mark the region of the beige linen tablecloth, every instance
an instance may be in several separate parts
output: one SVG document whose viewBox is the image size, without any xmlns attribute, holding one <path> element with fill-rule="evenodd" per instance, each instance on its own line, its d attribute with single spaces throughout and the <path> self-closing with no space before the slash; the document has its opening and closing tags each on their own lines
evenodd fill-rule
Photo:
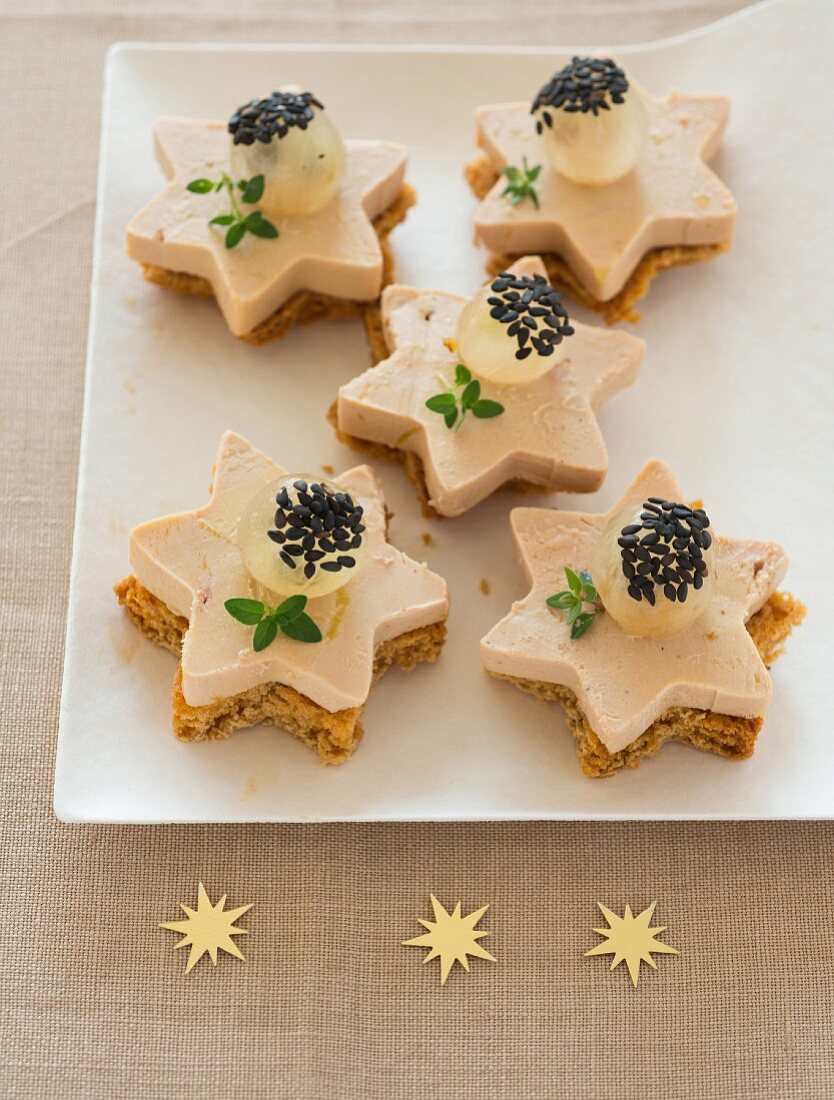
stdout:
<svg viewBox="0 0 834 1100">
<path fill-rule="evenodd" d="M 587 0 L 583 3 L 411 0 L 222 3 L 218 0 L 83 0 L 34 4 L 8 0 L 0 6 L 0 79 L 2 83 L 2 472 L 2 763 L 0 1096 L 11 1097 L 527 1098 L 532 1097 L 830 1097 L 834 1094 L 832 825 L 824 824 L 649 825 L 541 824 L 126 828 L 61 826 L 53 819 L 51 801 L 83 382 L 102 68 L 107 45 L 116 39 L 558 43 L 636 41 L 683 31 L 743 6 L 738 0 Z M 595 902 L 643 907 L 657 897 L 667 940 L 681 950 L 632 990 L 623 968 L 609 975 L 605 961 L 582 959 L 600 922 Z M 484 923 L 497 964 L 476 962 L 469 977 L 458 971 L 441 991 L 435 969 L 399 941 L 417 934 L 431 888 L 448 904 L 492 905 Z M 155 923 L 176 918 L 178 901 L 194 902 L 198 878 L 232 905 L 256 903 L 244 919 L 246 965 L 224 956 L 216 971 L 204 962 L 186 979 L 173 936 Z"/>
</svg>

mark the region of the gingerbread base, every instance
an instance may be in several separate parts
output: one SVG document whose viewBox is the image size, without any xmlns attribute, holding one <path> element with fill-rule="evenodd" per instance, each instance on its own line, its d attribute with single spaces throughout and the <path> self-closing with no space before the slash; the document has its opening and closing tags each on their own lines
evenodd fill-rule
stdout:
<svg viewBox="0 0 834 1100">
<path fill-rule="evenodd" d="M 716 255 L 729 249 L 729 241 L 716 244 L 668 246 L 652 250 L 643 257 L 620 292 L 607 301 L 599 301 L 582 284 L 564 259 L 556 253 L 542 253 L 541 257 L 553 286 L 571 295 L 586 307 L 601 314 L 609 326 L 623 321 L 637 323 L 642 315 L 633 308 L 635 303 L 644 297 L 652 280 L 663 270 L 711 259 Z M 499 179 L 499 174 L 486 156 L 465 166 L 464 175 L 476 197 L 482 200 Z M 520 256 L 505 254 L 489 256 L 487 272 L 494 276 L 507 269 Z"/>
<path fill-rule="evenodd" d="M 499 679 L 507 680 L 544 702 L 558 702 L 564 707 L 573 736 L 581 769 L 586 775 L 597 778 L 613 775 L 624 767 L 637 768 L 645 757 L 654 756 L 666 741 L 677 741 L 732 759 L 744 759 L 752 754 L 763 719 L 738 717 L 684 707 L 669 708 L 641 736 L 618 752 L 610 753 L 592 729 L 573 691 L 562 685 L 492 673 Z M 792 629 L 803 620 L 806 608 L 789 593 L 776 592 L 747 623 L 747 628 L 768 668 L 780 654 Z"/>
<path fill-rule="evenodd" d="M 378 299 L 370 301 L 358 301 L 334 297 L 304 290 L 297 293 L 251 331 L 239 338 L 252 345 L 260 345 L 284 336 L 293 325 L 309 323 L 316 320 L 379 316 Z M 408 210 L 416 201 L 416 191 L 405 183 L 396 201 L 374 220 L 374 225 L 380 244 L 383 260 L 382 286 L 388 285 L 394 277 L 394 263 L 388 242 L 388 235 L 406 216 Z M 210 282 L 202 277 L 142 263 L 143 275 L 148 281 L 179 293 L 213 297 L 214 292 Z"/>
<path fill-rule="evenodd" d="M 316 752 L 322 763 L 338 765 L 350 757 L 363 736 L 362 706 L 331 713 L 293 688 L 276 682 L 264 684 L 206 706 L 192 707 L 185 701 L 181 688 L 181 666 L 177 671 L 172 692 L 174 733 L 182 741 L 223 740 L 236 730 L 262 723 L 280 726 L 301 740 Z M 151 641 L 180 656 L 183 637 L 188 627 L 188 620 L 176 614 L 131 575 L 116 585 L 114 591 L 129 617 Z M 376 648 L 373 676 L 376 682 L 393 664 L 406 671 L 423 661 L 434 662 L 439 655 L 446 638 L 445 621 L 404 633 Z"/>
</svg>

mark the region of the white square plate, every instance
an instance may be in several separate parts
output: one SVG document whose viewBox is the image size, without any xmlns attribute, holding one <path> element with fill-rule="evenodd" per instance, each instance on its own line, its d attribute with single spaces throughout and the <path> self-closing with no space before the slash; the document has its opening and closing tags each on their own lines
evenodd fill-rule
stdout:
<svg viewBox="0 0 834 1100">
<path fill-rule="evenodd" d="M 470 293 L 482 282 L 484 257 L 470 243 L 474 202 L 460 174 L 473 153 L 473 113 L 479 103 L 528 98 L 569 55 L 535 51 L 119 45 L 108 56 L 86 396 L 55 794 L 56 813 L 62 820 L 107 822 L 284 821 L 418 819 L 834 817 L 834 772 L 827 691 L 831 678 L 826 624 L 832 622 L 832 509 L 819 490 L 832 468 L 831 283 L 833 170 L 830 137 L 830 13 L 824 0 L 793 0 L 750 9 L 707 30 L 660 44 L 617 51 L 640 84 L 660 95 L 668 89 L 731 95 L 733 118 L 716 167 L 737 195 L 740 213 L 733 251 L 713 262 L 671 272 L 652 286 L 639 330 L 649 349 L 639 381 L 600 414 L 612 461 L 606 485 L 586 506 L 608 506 L 650 456 L 671 462 L 687 494 L 704 496 L 719 531 L 781 540 L 792 558 L 788 587 L 810 603 L 809 617 L 774 668 L 774 698 L 753 760 L 737 764 L 672 744 L 638 770 L 601 783 L 581 776 L 561 708 L 543 705 L 482 672 L 478 640 L 525 590 L 509 541 L 508 511 L 524 499 L 504 491 L 462 519 L 437 523 L 421 518 L 413 490 L 398 468 L 381 468 L 393 519 L 392 541 L 448 578 L 453 602 L 448 645 L 439 664 L 388 676 L 374 688 L 365 712 L 366 739 L 348 764 L 324 769 L 305 746 L 275 728 L 255 728 L 215 744 L 181 745 L 171 733 L 170 688 L 177 661 L 142 638 L 116 605 L 110 586 L 127 572 L 127 532 L 139 521 L 204 503 L 217 444 L 224 429 L 233 427 L 289 468 L 346 468 L 358 458 L 337 443 L 324 416 L 340 384 L 365 368 L 368 354 L 360 323 L 316 324 L 258 350 L 230 336 L 213 302 L 179 296 L 148 285 L 123 250 L 125 223 L 164 182 L 151 153 L 151 125 L 159 114 L 225 118 L 238 103 L 290 80 L 316 90 L 345 134 L 407 143 L 420 203 L 392 237 L 400 281 Z"/>
</svg>

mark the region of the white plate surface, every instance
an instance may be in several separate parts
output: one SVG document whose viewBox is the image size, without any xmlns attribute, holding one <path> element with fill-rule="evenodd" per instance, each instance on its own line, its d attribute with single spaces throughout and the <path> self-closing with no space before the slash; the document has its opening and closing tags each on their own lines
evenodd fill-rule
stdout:
<svg viewBox="0 0 834 1100">
<path fill-rule="evenodd" d="M 366 740 L 342 767 L 322 768 L 308 749 L 281 731 L 259 727 L 217 744 L 181 745 L 170 732 L 170 687 L 177 662 L 142 638 L 117 606 L 110 586 L 127 572 L 127 533 L 137 522 L 204 503 L 218 439 L 225 428 L 235 428 L 290 469 L 344 468 L 358 459 L 336 442 L 324 416 L 340 384 L 365 368 L 368 353 L 360 324 L 316 324 L 258 350 L 231 337 L 212 302 L 166 293 L 145 283 L 124 252 L 124 228 L 131 214 L 163 184 L 151 152 L 151 125 L 159 114 L 225 118 L 236 104 L 289 80 L 316 90 L 346 135 L 406 142 L 420 202 L 393 237 L 400 281 L 471 293 L 482 279 L 483 257 L 470 244 L 474 202 L 460 175 L 473 151 L 473 112 L 480 103 L 529 98 L 565 55 L 532 51 L 122 45 L 111 51 L 107 69 L 86 398 L 55 795 L 56 812 L 63 820 L 115 822 L 578 818 L 582 819 L 834 817 L 834 772 L 830 718 L 833 528 L 826 486 L 832 466 L 831 258 L 834 254 L 830 125 L 831 19 L 825 0 L 785 0 L 747 11 L 702 32 L 653 46 L 618 50 L 636 79 L 648 89 L 730 94 L 732 121 L 716 167 L 737 195 L 740 213 L 733 251 L 714 262 L 667 274 L 651 290 L 639 331 L 649 345 L 641 378 L 600 414 L 611 456 L 609 478 L 595 498 L 563 500 L 566 507 L 606 507 L 652 455 L 671 462 L 688 496 L 703 495 L 719 531 L 782 540 L 792 559 L 788 586 L 811 605 L 808 618 L 774 668 L 774 698 L 753 759 L 737 764 L 672 744 L 640 769 L 601 783 L 581 776 L 563 713 L 486 676 L 480 665 L 478 640 L 525 590 L 509 541 L 508 511 L 523 499 L 504 491 L 459 521 L 427 522 L 399 468 L 382 467 L 395 543 L 448 578 L 453 600 L 448 647 L 437 665 L 389 675 L 374 688 L 365 712 Z"/>
</svg>

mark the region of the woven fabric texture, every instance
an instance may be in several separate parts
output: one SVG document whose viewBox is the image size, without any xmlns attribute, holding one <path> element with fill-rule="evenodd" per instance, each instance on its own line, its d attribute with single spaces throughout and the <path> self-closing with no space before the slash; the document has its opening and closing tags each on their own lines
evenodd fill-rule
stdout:
<svg viewBox="0 0 834 1100">
<path fill-rule="evenodd" d="M 0 1095 L 12 1098 L 128 1097 L 455 1098 L 819 1098 L 834 1096 L 833 826 L 826 824 L 530 824 L 147 828 L 69 827 L 53 820 L 51 798 L 81 413 L 102 69 L 105 49 L 114 40 L 532 42 L 637 41 L 681 31 L 744 6 L 736 0 L 585 0 L 533 0 L 511 7 L 496 0 L 397 0 L 222 3 L 218 0 L 87 0 L 24 4 L 0 3 L 0 88 L 4 110 L 0 194 L 2 418 L 0 612 L 2 760 Z M 441 991 L 435 969 L 399 941 L 419 934 L 430 888 L 448 905 L 492 905 L 483 922 L 497 964 L 475 961 L 470 977 L 456 972 Z M 179 901 L 194 904 L 200 878 L 213 898 L 228 892 L 230 905 L 255 904 L 243 919 L 245 966 L 225 956 L 216 971 L 203 962 L 185 979 L 183 955 L 156 922 L 177 918 Z M 610 975 L 604 959 L 583 959 L 601 919 L 595 905 L 643 907 L 655 899 L 666 939 L 680 950 L 633 989 L 623 968 Z"/>
</svg>

